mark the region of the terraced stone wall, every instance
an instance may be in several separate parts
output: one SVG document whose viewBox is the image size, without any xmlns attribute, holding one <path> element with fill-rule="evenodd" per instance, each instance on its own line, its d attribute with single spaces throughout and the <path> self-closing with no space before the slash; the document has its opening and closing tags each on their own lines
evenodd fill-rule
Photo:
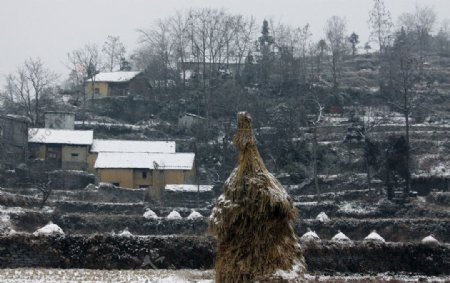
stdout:
<svg viewBox="0 0 450 283">
<path fill-rule="evenodd" d="M 161 237 L 125 237 L 98 235 L 92 236 L 41 236 L 37 237 L 27 234 L 17 234 L 12 236 L 0 237 L 0 268 L 35 267 L 70 268 L 111 269 L 134 269 L 145 268 L 168 269 L 208 269 L 213 268 L 215 253 L 215 241 L 209 237 L 169 236 Z M 350 245 L 344 245 L 326 241 L 326 242 L 307 244 L 303 245 L 305 257 L 309 272 L 330 273 L 340 272 L 351 273 L 394 272 L 411 272 L 429 275 L 450 275 L 450 262 L 448 258 L 450 251 L 450 245 L 433 245 L 402 243 L 387 243 L 383 244 L 356 242 Z"/>
</svg>

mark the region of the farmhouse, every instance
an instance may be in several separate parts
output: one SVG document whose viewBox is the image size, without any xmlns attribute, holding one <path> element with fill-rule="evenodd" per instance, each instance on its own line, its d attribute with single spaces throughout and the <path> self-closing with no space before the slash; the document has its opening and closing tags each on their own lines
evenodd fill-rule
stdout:
<svg viewBox="0 0 450 283">
<path fill-rule="evenodd" d="M 166 184 L 180 184 L 193 183 L 196 174 L 194 165 L 195 153 L 165 153 L 121 152 L 99 152 L 94 167 L 101 182 L 108 182 L 118 186 L 130 188 L 149 188 L 151 195 L 160 196 Z"/>
<path fill-rule="evenodd" d="M 24 117 L 9 115 L 2 115 L 0 118 L 0 167 L 7 169 L 11 169 L 15 167 L 19 164 L 26 161 L 28 153 L 28 119 Z"/>
<path fill-rule="evenodd" d="M 80 130 L 50 129 L 48 128 L 30 128 L 28 132 L 29 151 L 29 157 L 39 159 L 45 160 L 53 164 L 57 167 L 67 170 L 87 170 L 88 168 L 87 160 L 90 148 L 93 142 L 93 130 L 88 130 L 84 131 Z"/>
<path fill-rule="evenodd" d="M 124 140 L 110 140 L 94 139 L 88 158 L 88 172 L 95 173 L 94 165 L 100 152 L 131 153 L 175 153 L 176 145 L 174 141 L 146 141 Z"/>
<path fill-rule="evenodd" d="M 95 98 L 113 96 L 144 95 L 149 91 L 150 87 L 151 88 L 144 76 L 141 72 L 125 71 L 121 71 L 117 72 L 105 72 L 99 73 L 87 81 L 85 87 L 85 92 L 89 98 Z"/>
</svg>

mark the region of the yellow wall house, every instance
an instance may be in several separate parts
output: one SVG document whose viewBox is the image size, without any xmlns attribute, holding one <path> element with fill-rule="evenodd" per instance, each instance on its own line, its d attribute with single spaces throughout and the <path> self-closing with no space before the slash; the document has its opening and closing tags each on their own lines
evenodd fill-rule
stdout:
<svg viewBox="0 0 450 283">
<path fill-rule="evenodd" d="M 28 136 L 30 158 L 36 158 L 52 162 L 59 167 L 66 170 L 87 170 L 88 166 L 87 159 L 88 159 L 89 151 L 93 141 L 93 131 L 89 130 L 85 131 L 41 128 L 30 128 Z"/>
<path fill-rule="evenodd" d="M 125 71 L 119 71 L 117 72 L 102 72 L 87 80 L 85 87 L 85 91 L 89 98 L 95 98 L 111 96 L 126 96 L 130 94 L 138 94 L 143 95 L 148 89 L 148 84 L 145 79 L 141 72 Z"/>
<path fill-rule="evenodd" d="M 97 172 L 99 179 L 103 182 L 108 182 L 118 186 L 129 188 L 149 188 L 151 194 L 155 196 L 160 196 L 166 184 L 186 184 L 194 182 L 196 173 L 194 163 L 195 157 L 195 153 L 149 153 L 109 152 L 99 152 L 94 166 Z"/>
<path fill-rule="evenodd" d="M 89 172 L 92 173 L 96 173 L 94 166 L 98 156 L 99 152 L 117 152 L 140 153 L 138 152 L 147 153 L 175 153 L 176 149 L 176 145 L 175 141 L 146 141 L 124 140 L 112 140 L 94 139 L 88 158 Z"/>
</svg>

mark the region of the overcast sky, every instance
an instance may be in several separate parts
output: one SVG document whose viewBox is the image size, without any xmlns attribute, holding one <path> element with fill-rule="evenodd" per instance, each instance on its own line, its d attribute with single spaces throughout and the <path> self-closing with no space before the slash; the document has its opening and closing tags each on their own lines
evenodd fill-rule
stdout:
<svg viewBox="0 0 450 283">
<path fill-rule="evenodd" d="M 327 19 L 334 15 L 346 17 L 348 33 L 355 32 L 360 35 L 360 42 L 366 42 L 369 34 L 367 25 L 368 13 L 372 6 L 373 0 L 0 0 L 0 78 L 13 71 L 29 57 L 40 57 L 47 67 L 60 74 L 64 79 L 69 72 L 65 66 L 67 59 L 67 53 L 88 43 L 96 43 L 101 46 L 108 35 L 120 36 L 130 53 L 137 45 L 137 28 L 149 28 L 157 19 L 172 15 L 175 11 L 201 7 L 216 8 L 224 8 L 230 12 L 255 16 L 259 26 L 264 18 L 270 18 L 294 26 L 302 26 L 309 22 L 315 39 L 323 37 L 323 27 Z M 434 7 L 439 20 L 450 18 L 450 0 L 384 0 L 395 21 L 401 13 L 413 11 L 416 4 Z M 0 79 L 2 85 L 4 79 Z"/>
</svg>

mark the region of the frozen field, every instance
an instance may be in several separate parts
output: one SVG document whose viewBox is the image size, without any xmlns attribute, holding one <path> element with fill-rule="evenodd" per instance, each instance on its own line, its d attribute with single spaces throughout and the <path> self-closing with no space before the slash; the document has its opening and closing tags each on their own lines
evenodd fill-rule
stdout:
<svg viewBox="0 0 450 283">
<path fill-rule="evenodd" d="M 210 270 L 205 271 L 193 270 L 99 270 L 77 269 L 27 269 L 0 269 L 0 282 L 5 283 L 12 283 L 63 282 L 67 283 L 84 282 L 98 283 L 105 282 L 120 282 L 173 283 L 188 282 L 209 283 L 213 282 L 214 273 Z M 308 274 L 306 278 L 308 282 L 419 282 L 450 282 L 450 276 L 442 277 L 429 277 L 414 275 L 391 275 L 385 274 L 373 275 L 329 276 L 318 276 Z"/>
</svg>

